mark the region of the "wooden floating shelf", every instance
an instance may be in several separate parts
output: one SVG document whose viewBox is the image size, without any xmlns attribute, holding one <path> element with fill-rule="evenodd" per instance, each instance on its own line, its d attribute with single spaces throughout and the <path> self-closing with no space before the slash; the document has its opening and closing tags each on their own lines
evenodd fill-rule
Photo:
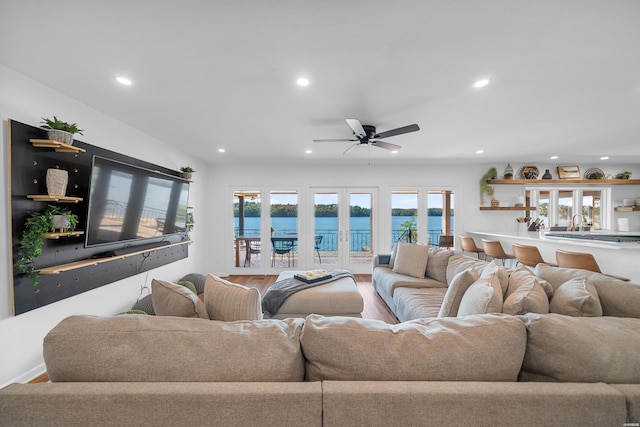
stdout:
<svg viewBox="0 0 640 427">
<path fill-rule="evenodd" d="M 40 269 L 39 272 L 40 275 L 51 275 L 73 270 L 89 266 L 94 266 L 99 264 L 116 260 L 121 260 L 130 257 L 149 252 L 155 252 L 155 251 L 181 245 L 192 243 L 192 240 L 186 240 L 157 247 L 150 249 L 146 249 L 133 252 L 118 256 L 99 258 L 92 258 L 59 265 L 52 266 Z"/>
<path fill-rule="evenodd" d="M 84 234 L 84 231 L 75 231 L 71 232 L 52 232 L 43 234 L 43 238 L 48 239 L 58 239 L 61 237 L 76 237 Z"/>
<path fill-rule="evenodd" d="M 40 147 L 53 148 L 56 152 L 60 152 L 83 153 L 87 150 L 78 147 L 61 142 L 53 140 L 43 139 L 30 139 L 30 141 L 34 147 Z"/>
<path fill-rule="evenodd" d="M 621 212 L 631 212 L 640 211 L 640 206 L 628 207 L 624 207 L 620 206 L 613 209 L 616 211 Z"/>
<path fill-rule="evenodd" d="M 525 206 L 521 207 L 509 206 L 501 207 L 481 206 L 480 209 L 482 211 L 534 211 L 538 208 L 535 207 L 527 207 Z"/>
<path fill-rule="evenodd" d="M 31 199 L 35 201 L 47 201 L 65 203 L 78 203 L 84 200 L 80 197 L 61 196 L 39 195 L 27 195 L 27 198 Z"/>
<path fill-rule="evenodd" d="M 640 185 L 640 179 L 626 179 L 628 180 L 618 179 L 592 180 L 582 179 L 553 179 L 549 180 L 535 179 L 530 180 L 526 179 L 494 179 L 486 181 L 489 184 L 501 184 L 524 185 L 537 185 L 560 184 L 566 185 L 583 184 L 589 184 L 604 185 L 608 184 L 617 185 Z"/>
</svg>

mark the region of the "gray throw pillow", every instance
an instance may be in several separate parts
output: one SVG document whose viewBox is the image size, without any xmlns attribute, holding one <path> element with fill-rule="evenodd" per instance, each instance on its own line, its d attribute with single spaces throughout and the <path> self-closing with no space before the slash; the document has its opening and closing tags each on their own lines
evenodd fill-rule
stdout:
<svg viewBox="0 0 640 427">
<path fill-rule="evenodd" d="M 137 301 L 131 309 L 132 310 L 140 310 L 145 312 L 150 315 L 155 315 L 155 312 L 153 308 L 152 296 L 149 294 L 142 298 Z"/>
<path fill-rule="evenodd" d="M 198 294 L 204 293 L 204 289 L 205 285 L 206 275 L 199 273 L 191 273 L 182 277 L 179 281 L 187 281 L 191 282 L 195 286 L 197 295 Z"/>
</svg>

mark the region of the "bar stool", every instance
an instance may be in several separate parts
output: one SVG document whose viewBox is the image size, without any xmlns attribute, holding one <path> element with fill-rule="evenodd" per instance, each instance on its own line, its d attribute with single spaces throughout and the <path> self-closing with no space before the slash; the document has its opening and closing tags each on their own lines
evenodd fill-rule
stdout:
<svg viewBox="0 0 640 427">
<path fill-rule="evenodd" d="M 460 235 L 459 239 L 462 251 L 465 252 L 475 253 L 478 259 L 480 258 L 480 254 L 482 253 L 484 258 L 485 254 L 483 249 L 477 247 L 473 238 L 469 236 L 464 236 Z"/>
<path fill-rule="evenodd" d="M 581 269 L 604 274 L 610 277 L 625 281 L 629 281 L 630 279 L 612 275 L 603 273 L 593 255 L 589 253 L 573 252 L 560 250 L 556 250 L 556 261 L 559 267 L 566 268 Z"/>
<path fill-rule="evenodd" d="M 507 259 L 516 259 L 513 255 L 505 253 L 500 241 L 494 241 L 482 239 L 482 244 L 485 254 L 489 256 L 494 259 L 500 259 L 504 266 Z"/>
<path fill-rule="evenodd" d="M 520 263 L 527 266 L 534 267 L 540 263 L 546 263 L 542 257 L 537 247 L 536 246 L 522 245 L 515 242 L 512 246 L 514 255 L 516 260 Z"/>
<path fill-rule="evenodd" d="M 454 246 L 454 240 L 453 236 L 447 235 L 440 235 L 439 238 L 438 247 L 442 248 L 443 247 L 448 249 Z"/>
</svg>

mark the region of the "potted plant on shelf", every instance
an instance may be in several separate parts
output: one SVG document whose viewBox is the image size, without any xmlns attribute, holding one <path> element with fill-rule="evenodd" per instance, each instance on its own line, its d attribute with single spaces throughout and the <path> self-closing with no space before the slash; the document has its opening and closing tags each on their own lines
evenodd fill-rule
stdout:
<svg viewBox="0 0 640 427">
<path fill-rule="evenodd" d="M 41 254 L 44 244 L 44 234 L 55 230 L 57 225 L 59 229 L 66 229 L 70 233 L 75 230 L 78 222 L 78 217 L 69 210 L 53 205 L 49 205 L 45 210 L 32 213 L 26 220 L 20 244 L 20 248 L 18 252 L 18 258 L 17 267 L 19 271 L 27 275 L 31 280 L 35 287 L 38 283 L 39 271 L 35 269 L 33 260 Z M 59 218 L 53 218 L 62 216 L 62 223 Z"/>
<path fill-rule="evenodd" d="M 627 171 L 626 171 L 619 173 L 616 175 L 616 179 L 627 180 L 631 178 L 632 173 Z"/>
<path fill-rule="evenodd" d="M 48 139 L 64 143 L 69 145 L 73 145 L 73 138 L 75 133 L 82 135 L 83 130 L 79 129 L 76 123 L 71 124 L 60 120 L 55 116 L 53 116 L 53 120 L 42 117 L 43 121 L 40 127 L 44 129 L 48 130 Z"/>
<path fill-rule="evenodd" d="M 182 177 L 185 179 L 189 180 L 192 178 L 192 174 L 195 172 L 196 172 L 192 167 L 188 166 L 183 166 L 179 168 L 182 173 Z"/>
<path fill-rule="evenodd" d="M 491 197 L 491 206 L 499 206 L 499 201 L 493 197 L 495 190 L 487 181 L 491 179 L 496 179 L 497 175 L 497 171 L 496 168 L 490 168 L 483 176 L 480 181 L 480 199 L 481 205 L 484 205 L 484 195 Z"/>
</svg>

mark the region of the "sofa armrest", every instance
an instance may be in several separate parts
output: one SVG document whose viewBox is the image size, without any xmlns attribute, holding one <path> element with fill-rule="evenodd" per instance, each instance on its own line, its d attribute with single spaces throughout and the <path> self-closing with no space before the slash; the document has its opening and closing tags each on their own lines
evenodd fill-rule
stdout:
<svg viewBox="0 0 640 427">
<path fill-rule="evenodd" d="M 373 261 L 373 268 L 380 266 L 384 266 L 388 267 L 390 262 L 391 254 L 378 254 L 374 256 Z"/>
</svg>

